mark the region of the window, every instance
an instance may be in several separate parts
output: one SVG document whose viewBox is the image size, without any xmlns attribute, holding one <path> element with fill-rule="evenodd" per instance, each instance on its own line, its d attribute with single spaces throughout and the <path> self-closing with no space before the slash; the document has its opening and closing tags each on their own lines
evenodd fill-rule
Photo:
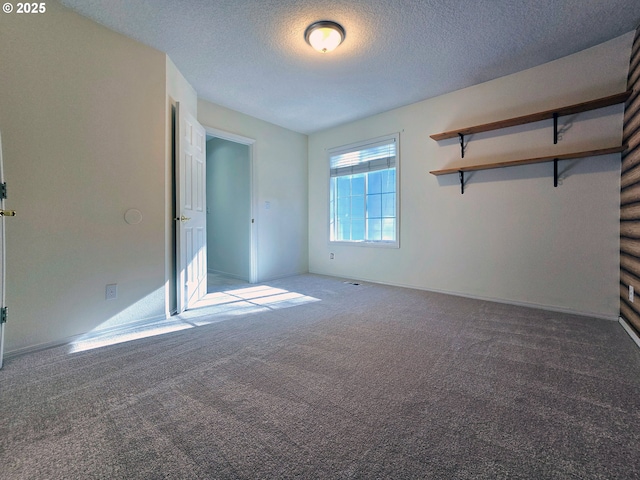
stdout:
<svg viewBox="0 0 640 480">
<path fill-rule="evenodd" d="M 398 246 L 398 185 L 399 177 L 397 170 L 399 165 L 398 152 L 399 135 L 397 134 L 329 150 L 330 176 L 330 241 L 377 245 Z"/>
</svg>

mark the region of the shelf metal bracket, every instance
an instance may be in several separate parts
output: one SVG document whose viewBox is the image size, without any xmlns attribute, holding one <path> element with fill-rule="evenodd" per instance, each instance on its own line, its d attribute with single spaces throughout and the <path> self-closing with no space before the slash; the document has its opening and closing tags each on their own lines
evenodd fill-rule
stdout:
<svg viewBox="0 0 640 480">
<path fill-rule="evenodd" d="M 458 133 L 461 151 L 461 158 L 464 158 L 464 153 L 465 149 L 464 142 L 464 134 L 460 133 Z"/>
<path fill-rule="evenodd" d="M 459 177 L 461 190 L 461 194 L 464 194 L 464 171 L 460 170 L 458 171 Z"/>
<path fill-rule="evenodd" d="M 558 142 L 558 113 L 556 112 L 557 113 L 553 113 L 554 131 L 554 144 L 557 144 Z"/>
<path fill-rule="evenodd" d="M 554 187 L 557 187 L 558 185 L 558 159 L 554 159 Z"/>
</svg>

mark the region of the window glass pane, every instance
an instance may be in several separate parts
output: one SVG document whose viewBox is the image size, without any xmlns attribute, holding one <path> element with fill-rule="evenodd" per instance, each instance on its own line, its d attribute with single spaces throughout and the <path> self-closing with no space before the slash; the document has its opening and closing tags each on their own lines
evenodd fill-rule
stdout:
<svg viewBox="0 0 640 480">
<path fill-rule="evenodd" d="M 367 240 L 377 241 L 381 240 L 382 226 L 382 219 L 368 219 L 367 222 Z"/>
<path fill-rule="evenodd" d="M 350 195 L 351 189 L 351 180 L 350 176 L 345 176 L 341 177 L 337 177 L 338 190 L 337 195 L 340 197 L 342 197 Z"/>
<path fill-rule="evenodd" d="M 335 225 L 335 236 L 336 240 L 342 240 L 340 224 L 340 221 L 338 220 Z"/>
<path fill-rule="evenodd" d="M 363 173 L 358 175 L 353 175 L 352 180 L 352 195 L 364 195 L 365 191 L 365 176 Z"/>
<path fill-rule="evenodd" d="M 351 214 L 354 219 L 364 219 L 365 215 L 364 194 L 359 196 L 354 196 L 350 198 L 352 198 L 351 209 Z"/>
<path fill-rule="evenodd" d="M 346 196 L 347 197 L 338 197 L 338 209 L 337 214 L 339 218 L 344 219 L 349 218 L 351 212 L 350 197 Z"/>
<path fill-rule="evenodd" d="M 395 203 L 396 197 L 395 193 L 385 193 L 381 195 L 382 199 L 382 212 L 381 217 L 395 217 Z"/>
<path fill-rule="evenodd" d="M 348 221 L 338 220 L 338 240 L 342 241 L 346 240 L 350 240 L 350 224 Z"/>
<path fill-rule="evenodd" d="M 352 241 L 365 241 L 365 222 L 364 218 L 360 219 L 353 219 L 352 224 L 351 231 Z"/>
<path fill-rule="evenodd" d="M 367 193 L 372 194 L 382 193 L 382 175 L 383 171 L 375 171 L 367 173 Z"/>
<path fill-rule="evenodd" d="M 367 239 L 374 241 L 380 241 L 382 237 L 381 232 L 382 234 L 382 223 L 381 219 L 371 219 L 367 221 Z"/>
<path fill-rule="evenodd" d="M 395 192 L 396 188 L 395 169 L 390 169 L 381 171 L 381 193 Z"/>
<path fill-rule="evenodd" d="M 382 216 L 382 196 L 380 193 L 375 195 L 367 195 L 367 218 L 378 218 Z"/>
<path fill-rule="evenodd" d="M 335 207 L 333 203 L 331 204 L 330 215 L 330 238 L 331 240 L 335 240 L 336 234 L 335 227 L 336 229 L 336 216 L 334 208 Z"/>
<path fill-rule="evenodd" d="M 394 241 L 396 233 L 396 219 L 386 218 L 382 220 L 382 233 L 381 231 L 382 240 L 387 241 Z"/>
</svg>

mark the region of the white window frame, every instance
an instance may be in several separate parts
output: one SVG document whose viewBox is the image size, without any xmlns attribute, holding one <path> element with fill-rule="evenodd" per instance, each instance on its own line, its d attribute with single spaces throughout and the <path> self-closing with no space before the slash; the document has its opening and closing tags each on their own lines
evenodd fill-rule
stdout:
<svg viewBox="0 0 640 480">
<path fill-rule="evenodd" d="M 328 193 L 327 204 L 328 208 L 327 235 L 329 246 L 342 245 L 366 247 L 400 248 L 400 166 L 401 162 L 400 145 L 400 133 L 395 133 L 387 135 L 328 149 L 327 154 Z M 334 156 L 359 150 L 385 141 L 393 141 L 396 145 L 395 168 L 395 241 L 373 240 L 366 240 L 366 233 L 365 240 L 358 241 L 332 240 L 333 217 L 334 213 L 331 206 L 331 184 L 332 180 L 331 169 L 331 157 Z M 366 210 L 365 212 L 365 224 L 366 222 Z"/>
</svg>

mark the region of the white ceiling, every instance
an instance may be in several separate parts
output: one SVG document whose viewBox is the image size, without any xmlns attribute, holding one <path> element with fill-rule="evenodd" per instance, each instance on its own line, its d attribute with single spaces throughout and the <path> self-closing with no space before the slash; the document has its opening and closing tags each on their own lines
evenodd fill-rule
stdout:
<svg viewBox="0 0 640 480">
<path fill-rule="evenodd" d="M 310 133 L 486 81 L 547 62 L 590 47 L 634 30 L 640 22 L 640 0 L 239 0 L 60 0 L 62 4 L 112 29 L 167 53 L 201 98 L 302 133 Z M 332 53 L 321 55 L 304 42 L 304 29 L 317 20 L 334 20 L 346 29 L 346 41 Z"/>
</svg>

